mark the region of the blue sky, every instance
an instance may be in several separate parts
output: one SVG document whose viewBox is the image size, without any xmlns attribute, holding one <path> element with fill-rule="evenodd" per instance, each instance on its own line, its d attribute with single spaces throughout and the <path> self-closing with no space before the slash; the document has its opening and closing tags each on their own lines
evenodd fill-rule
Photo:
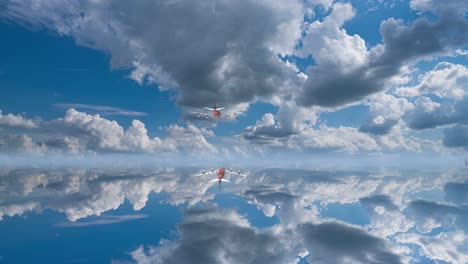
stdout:
<svg viewBox="0 0 468 264">
<path fill-rule="evenodd" d="M 2 96 L 0 102 L 0 150 L 5 153 L 30 154 L 46 156 L 59 153 L 69 155 L 101 153 L 153 154 L 168 153 L 213 154 L 217 156 L 259 157 L 269 153 L 329 153 L 331 158 L 338 153 L 350 154 L 439 153 L 463 156 L 468 145 L 467 117 L 463 107 L 466 99 L 467 75 L 466 5 L 457 0 L 446 6 L 430 0 L 356 1 L 302 1 L 282 2 L 276 5 L 266 1 L 231 4 L 215 1 L 199 4 L 148 2 L 129 4 L 124 2 L 106 3 L 81 2 L 68 5 L 58 2 L 36 1 L 19 3 L 7 1 L 0 15 L 0 33 L 8 37 L 0 43 L 0 84 Z M 226 108 L 231 117 L 220 120 L 199 118 L 191 112 L 204 112 L 203 107 L 216 103 Z"/>
</svg>

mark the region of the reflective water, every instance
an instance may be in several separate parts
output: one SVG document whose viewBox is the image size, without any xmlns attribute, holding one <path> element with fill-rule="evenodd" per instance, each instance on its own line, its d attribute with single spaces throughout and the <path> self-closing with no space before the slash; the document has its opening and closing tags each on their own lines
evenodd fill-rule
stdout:
<svg viewBox="0 0 468 264">
<path fill-rule="evenodd" d="M 248 177 L 231 176 L 231 183 L 223 183 L 219 192 L 217 184 L 209 184 L 210 176 L 194 177 L 190 175 L 200 171 L 195 168 L 163 168 L 157 169 L 108 170 L 100 169 L 3 169 L 0 174 L 0 263 L 289 263 L 468 263 L 468 170 L 410 170 L 326 171 L 275 169 L 250 170 Z"/>
</svg>

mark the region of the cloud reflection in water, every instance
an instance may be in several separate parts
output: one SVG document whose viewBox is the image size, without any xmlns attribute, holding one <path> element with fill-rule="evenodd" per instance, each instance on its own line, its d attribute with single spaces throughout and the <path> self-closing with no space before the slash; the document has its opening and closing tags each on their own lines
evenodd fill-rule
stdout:
<svg viewBox="0 0 468 264">
<path fill-rule="evenodd" d="M 125 170 L 73 169 L 57 170 L 20 169 L 4 171 L 0 177 L 0 220 L 28 215 L 33 222 L 35 214 L 50 210 L 64 214 L 69 220 L 55 225 L 59 227 L 86 227 L 96 225 L 117 225 L 149 216 L 137 212 L 147 205 L 152 193 L 165 194 L 157 197 L 162 203 L 177 207 L 182 211 L 182 221 L 176 225 L 175 236 L 128 249 L 131 253 L 129 260 L 113 260 L 113 262 L 162 263 L 388 263 L 417 263 L 429 259 L 454 263 L 466 263 L 468 259 L 468 241 L 465 234 L 468 229 L 468 198 L 466 194 L 468 183 L 466 170 L 435 171 L 412 170 L 404 171 L 321 171 L 277 169 L 267 169 L 251 172 L 249 177 L 232 179 L 231 183 L 223 185 L 222 193 L 218 193 L 215 185 L 209 186 L 207 178 L 191 177 L 196 169 L 179 168 L 175 169 L 147 169 Z M 243 212 L 238 208 L 243 204 L 253 205 L 267 217 L 277 217 L 279 223 L 270 226 L 252 225 L 254 214 Z M 122 206 L 127 200 L 133 210 L 123 215 L 112 215 L 107 213 Z M 233 196 L 239 205 L 228 208 L 222 204 L 223 199 L 214 199 L 228 194 Z M 351 213 L 335 217 L 328 212 L 341 209 Z M 356 218 L 366 217 L 370 220 L 357 226 Z M 364 210 L 354 210 L 352 205 L 359 205 Z"/>
</svg>

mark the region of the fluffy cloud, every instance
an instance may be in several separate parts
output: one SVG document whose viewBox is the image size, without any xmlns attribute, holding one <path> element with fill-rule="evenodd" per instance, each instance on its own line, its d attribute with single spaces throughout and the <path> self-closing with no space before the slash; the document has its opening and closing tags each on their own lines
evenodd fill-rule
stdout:
<svg viewBox="0 0 468 264">
<path fill-rule="evenodd" d="M 38 154 L 47 152 L 48 148 L 44 143 L 40 143 L 34 142 L 32 138 L 26 135 L 22 134 L 17 135 L 13 134 L 0 134 L 0 151 L 9 152 L 14 152 L 34 154 L 34 153 Z"/>
<path fill-rule="evenodd" d="M 466 87 L 468 84 L 468 70 L 465 66 L 446 62 L 442 62 L 435 66 L 433 70 L 419 77 L 420 82 L 414 86 L 410 87 L 403 87 L 396 89 L 396 94 L 410 97 L 421 96 L 415 100 L 414 108 L 407 112 L 405 118 L 409 127 L 416 130 L 427 129 L 431 129 L 443 126 L 452 126 L 444 129 L 443 144 L 448 147 L 468 147 L 468 135 L 466 127 L 468 120 L 468 97 L 466 94 Z M 442 102 L 434 102 L 431 98 L 420 95 L 432 94 L 442 99 Z"/>
<path fill-rule="evenodd" d="M 130 253 L 136 263 L 247 263 L 258 263 L 262 262 L 275 263 L 292 263 L 299 253 L 293 238 L 285 238 L 281 233 L 282 229 L 262 230 L 251 227 L 247 220 L 232 210 L 219 211 L 217 207 L 208 207 L 200 209 L 190 209 L 185 212 L 184 222 L 178 226 L 179 239 L 173 242 L 164 241 L 156 248 L 150 248 L 147 252 L 141 247 Z"/>
<path fill-rule="evenodd" d="M 423 233 L 428 233 L 439 227 L 443 227 L 443 229 L 449 229 L 454 228 L 454 232 L 442 232 L 435 236 L 431 237 L 415 234 L 402 234 L 396 237 L 398 243 L 417 244 L 422 250 L 422 255 L 435 260 L 446 261 L 453 263 L 466 263 L 468 260 L 468 254 L 465 253 L 468 246 L 468 242 L 463 231 L 467 230 L 468 212 L 466 206 L 450 205 L 438 202 L 419 200 L 410 203 L 408 207 L 410 212 L 409 216 L 415 220 L 417 229 Z M 445 192 L 451 190 L 445 188 Z"/>
<path fill-rule="evenodd" d="M 309 259 L 311 263 L 399 263 L 403 263 L 401 257 L 397 254 L 391 251 L 388 242 L 380 238 L 370 235 L 364 230 L 355 227 L 337 223 L 338 222 L 325 222 L 318 224 L 304 224 L 299 227 L 299 231 L 303 234 L 307 248 L 310 253 Z"/>
<path fill-rule="evenodd" d="M 410 216 L 418 223 L 416 226 L 418 230 L 424 233 L 431 232 L 434 228 L 438 227 L 443 226 L 447 228 L 453 227 L 458 228 L 465 231 L 468 230 L 468 212 L 466 208 L 462 206 L 451 205 L 439 202 L 428 201 L 424 200 L 417 200 L 410 203 L 408 208 L 412 213 Z"/>
<path fill-rule="evenodd" d="M 351 127 L 329 127 L 323 124 L 314 128 L 319 117 L 320 109 L 311 109 L 300 106 L 291 101 L 280 103 L 279 111 L 274 115 L 270 113 L 265 114 L 255 125 L 246 127 L 240 135 L 246 141 L 267 147 L 285 148 L 298 150 L 303 149 L 313 151 L 364 152 L 380 151 L 380 147 L 372 137 L 364 133 L 359 132 L 358 129 Z"/>
<path fill-rule="evenodd" d="M 465 95 L 465 91 L 468 85 L 468 68 L 462 65 L 445 62 L 440 62 L 430 71 L 419 77 L 420 82 L 417 85 L 409 87 L 400 87 L 394 92 L 398 95 L 408 97 L 413 97 L 425 94 L 434 94 L 441 98 L 448 98 L 458 100 L 462 99 Z"/>
<path fill-rule="evenodd" d="M 336 128 L 332 127 L 322 126 L 316 130 L 312 129 L 304 134 L 304 146 L 311 149 L 324 150 L 333 150 L 349 152 L 370 152 L 379 151 L 380 148 L 374 139 L 363 133 L 360 133 L 357 128 L 349 127 L 338 127 Z"/>
<path fill-rule="evenodd" d="M 350 3 L 337 3 L 333 5 L 333 10 L 329 16 L 327 16 L 323 22 L 317 21 L 310 24 L 306 30 L 306 35 L 303 40 L 303 46 L 299 53 L 305 56 L 310 54 L 320 67 L 336 70 L 345 73 L 350 72 L 359 67 L 367 62 L 367 49 L 364 40 L 359 35 L 349 36 L 344 29 L 341 28 L 345 22 L 352 18 L 356 14 Z M 320 76 L 312 76 L 313 79 Z"/>
<path fill-rule="evenodd" d="M 206 2 L 178 1 L 173 2 L 161 1 L 143 1 L 139 2 L 117 1 L 108 2 L 92 1 L 83 1 L 65 4 L 59 1 L 8 1 L 1 15 L 16 22 L 43 26 L 64 35 L 73 37 L 78 44 L 108 52 L 111 57 L 111 66 L 116 67 L 128 67 L 134 69 L 130 76 L 139 82 L 156 82 L 164 89 L 175 88 L 179 91 L 177 100 L 180 105 L 198 107 L 216 102 L 225 105 L 233 105 L 254 100 L 259 97 L 266 98 L 278 92 L 281 88 L 294 82 L 296 74 L 279 59 L 277 54 L 291 54 L 301 34 L 301 25 L 303 18 L 303 7 L 299 1 L 284 1 L 280 2 L 268 0 L 257 1 L 245 0 L 233 2 L 220 0 L 213 0 Z"/>
<path fill-rule="evenodd" d="M 25 203 L 18 204 L 2 205 L 0 207 L 0 220 L 3 220 L 4 215 L 5 216 L 9 216 L 11 217 L 17 215 L 21 215 L 25 212 L 30 211 L 37 207 L 37 203 L 31 202 L 27 202 Z"/>
<path fill-rule="evenodd" d="M 150 138 L 144 123 L 138 120 L 133 120 L 131 126 L 125 130 L 120 124 L 115 121 L 104 118 L 99 115 L 92 115 L 72 109 L 69 109 L 63 118 L 59 118 L 48 122 L 43 122 L 37 131 L 42 131 L 43 135 L 39 139 L 35 139 L 31 136 L 27 135 L 6 134 L 0 135 L 0 149 L 7 151 L 13 151 L 32 153 L 41 153 L 49 151 L 64 151 L 72 153 L 81 153 L 89 151 L 98 152 L 121 152 L 150 153 L 170 151 L 182 151 L 217 152 L 217 149 L 206 140 L 206 137 L 213 137 L 215 133 L 204 128 L 198 128 L 192 125 L 184 126 L 173 125 L 166 128 L 167 136 L 162 139 L 158 137 Z"/>
<path fill-rule="evenodd" d="M 209 186 L 206 181 L 202 181 L 198 178 L 191 178 L 183 171 L 160 170 L 140 171 L 129 174 L 125 172 L 112 173 L 108 175 L 89 170 L 74 169 L 67 171 L 48 171 L 44 172 L 30 171 L 14 171 L 2 175 L 2 183 L 6 191 L 0 193 L 0 219 L 7 216 L 21 215 L 29 211 L 41 211 L 48 209 L 64 213 L 69 221 L 73 222 L 89 216 L 98 216 L 107 211 L 118 208 L 127 200 L 135 210 L 139 210 L 145 206 L 150 194 L 165 192 L 169 194 L 167 202 L 174 205 L 183 203 L 194 204 L 214 198 L 212 194 L 206 193 Z M 132 220 L 126 218 L 105 216 L 96 220 L 97 222 L 81 222 L 69 226 L 80 226 L 94 224 L 105 224 L 123 220 Z M 26 202 L 17 202 L 16 197 L 24 197 Z M 48 199 L 51 197 L 62 197 L 59 199 Z"/>
<path fill-rule="evenodd" d="M 433 102 L 430 98 L 426 97 L 419 97 L 415 102 L 415 106 L 413 110 L 408 113 L 407 117 L 408 121 L 407 122 L 409 127 L 415 129 L 421 129 L 432 128 L 443 125 L 454 123 L 455 115 L 453 105 L 446 103 L 439 103 Z"/>
<path fill-rule="evenodd" d="M 252 227 L 248 221 L 231 210 L 222 210 L 208 207 L 201 209 L 189 209 L 185 214 L 184 220 L 178 227 L 179 239 L 172 241 L 164 241 L 157 247 L 149 247 L 145 249 L 142 245 L 130 254 L 136 263 L 182 263 L 186 262 L 205 263 L 255 263 L 267 261 L 269 263 L 297 263 L 300 256 L 304 257 L 308 255 L 310 261 L 317 263 L 334 263 L 341 261 L 351 261 L 355 263 L 401 263 L 400 257 L 389 249 L 389 245 L 382 239 L 370 235 L 364 230 L 337 222 L 326 222 L 318 224 L 304 224 L 297 226 L 297 230 L 280 227 L 276 226 L 268 229 L 259 229 Z"/>
<path fill-rule="evenodd" d="M 403 98 L 397 98 L 392 95 L 388 94 L 378 94 L 380 95 L 373 96 L 367 103 L 369 107 L 369 116 L 359 129 L 359 131 L 371 134 L 378 135 L 384 135 L 389 133 L 392 128 L 396 125 L 404 114 L 408 111 L 413 108 L 413 104 L 407 100 Z"/>
<path fill-rule="evenodd" d="M 420 11 L 429 12 L 433 12 L 437 14 L 440 14 L 446 12 L 450 13 L 454 12 L 458 14 L 465 14 L 467 8 L 464 2 L 462 1 L 451 1 L 445 4 L 435 0 L 412 0 L 410 3 L 412 9 Z"/>
<path fill-rule="evenodd" d="M 243 139 L 247 140 L 254 143 L 271 147 L 283 147 L 297 149 L 307 149 L 315 151 L 343 151 L 347 152 L 370 151 L 378 151 L 379 147 L 375 141 L 368 135 L 359 132 L 356 128 L 348 127 L 341 127 L 335 128 L 321 125 L 317 130 L 302 122 L 293 126 L 283 126 L 281 122 L 276 122 L 275 117 L 269 113 L 264 115 L 262 119 L 257 121 L 256 125 L 247 127 L 242 135 Z"/>
<path fill-rule="evenodd" d="M 394 261 L 409 262 L 403 255 L 412 256 L 416 253 L 435 260 L 443 260 L 447 254 L 457 263 L 464 263 L 466 242 L 459 228 L 466 229 L 465 218 L 466 214 L 455 207 L 432 202 L 411 201 L 411 197 L 417 197 L 419 192 L 443 190 L 450 199 L 462 205 L 467 203 L 463 196 L 465 176 L 457 173 L 411 176 L 406 174 L 399 176 L 382 176 L 386 175 L 398 175 L 398 172 L 388 172 L 382 175 L 372 175 L 368 177 L 359 173 L 354 178 L 352 172 L 345 177 L 337 175 L 330 175 L 319 172 L 296 170 L 260 170 L 252 182 L 245 183 L 252 188 L 244 193 L 247 199 L 267 214 L 273 207 L 273 214 L 278 216 L 283 226 L 287 226 L 291 223 L 297 223 L 309 226 L 310 235 L 304 230 L 299 232 L 305 236 L 310 262 L 329 263 L 352 261 L 359 263 L 388 263 Z M 319 203 L 324 207 L 328 203 L 354 203 L 357 199 L 368 211 L 370 222 L 364 229 L 332 222 L 319 222 L 324 218 L 318 215 L 316 210 L 306 210 L 311 205 Z M 402 238 L 406 235 L 416 237 L 421 241 L 422 251 L 407 248 L 407 244 L 420 244 Z M 450 229 L 455 227 L 456 231 L 439 234 L 434 237 L 429 232 L 439 226 Z M 383 238 L 396 238 L 396 244 L 392 246 Z M 417 234 L 413 232 L 415 226 L 424 234 Z M 356 241 L 355 245 L 348 244 L 349 240 Z M 378 258 L 388 256 L 387 261 Z M 334 238 L 335 231 L 338 237 L 336 242 Z M 307 236 L 314 240 L 307 242 Z M 373 253 L 366 252 L 371 247 Z M 382 254 L 372 255 L 382 250 Z M 294 222 L 296 218 L 304 221 Z M 365 246 L 368 241 L 372 246 Z M 435 250 L 441 245 L 440 251 Z M 310 214 L 316 214 L 312 219 Z M 289 214 L 293 220 L 289 220 Z"/>
<path fill-rule="evenodd" d="M 63 127 L 63 130 L 69 130 L 87 140 L 86 147 L 92 150 L 112 150 L 117 151 L 138 149 L 143 150 L 151 150 L 161 147 L 161 140 L 158 138 L 150 139 L 147 135 L 147 131 L 143 123 L 137 120 L 134 120 L 126 132 L 117 122 L 103 118 L 98 115 L 91 115 L 71 109 L 69 109 L 64 118 L 61 118 L 52 122 L 52 126 Z"/>
<path fill-rule="evenodd" d="M 305 121 L 291 114 L 288 122 L 282 122 L 276 118 L 282 110 L 275 116 L 270 113 L 266 114 L 252 126 L 248 126 L 240 136 L 248 142 L 267 148 L 286 148 L 298 150 L 317 151 L 327 151 L 353 153 L 407 151 L 435 151 L 440 150 L 433 141 L 421 139 L 405 135 L 402 130 L 402 125 L 398 118 L 414 106 L 405 99 L 398 99 L 388 94 L 388 102 L 385 98 L 369 102 L 376 106 L 372 108 L 369 119 L 360 128 L 340 126 L 338 127 L 331 127 L 324 124 L 317 126 L 313 126 L 314 123 L 310 123 L 310 119 Z"/>
<path fill-rule="evenodd" d="M 407 218 L 397 205 L 393 203 L 390 197 L 386 195 L 374 195 L 369 197 L 360 198 L 360 202 L 368 211 L 369 215 L 372 220 L 368 227 L 372 232 L 372 233 L 381 237 L 390 237 L 398 233 L 405 233 L 409 230 L 414 226 L 414 222 Z"/>
<path fill-rule="evenodd" d="M 448 204 L 440 202 L 421 200 L 412 201 L 408 207 L 408 216 L 416 221 L 416 228 L 421 232 L 426 234 L 438 227 L 443 227 L 443 230 L 455 229 L 453 232 L 441 232 L 437 235 L 433 237 L 429 237 L 416 234 L 402 234 L 396 237 L 397 241 L 401 243 L 417 244 L 422 250 L 422 254 L 434 260 L 447 261 L 451 263 L 466 263 L 468 259 L 466 252 L 468 241 L 465 236 L 468 229 L 468 212 L 463 200 L 463 189 L 464 183 L 446 183 L 444 189 L 447 199 L 456 203 L 454 204 Z"/>
<path fill-rule="evenodd" d="M 361 100 L 370 94 L 387 89 L 386 81 L 397 75 L 405 64 L 412 60 L 434 54 L 446 53 L 451 48 L 464 46 L 467 42 L 468 22 L 464 17 L 467 7 L 460 1 L 453 1 L 454 4 L 443 7 L 434 1 L 412 1 L 412 7 L 417 10 L 433 12 L 440 18 L 433 23 L 425 19 L 418 19 L 408 26 L 401 21 L 391 18 L 381 22 L 380 29 L 384 43 L 367 49 L 363 40 L 358 36 L 349 36 L 342 28 L 342 23 L 354 16 L 350 4 L 335 4 L 332 13 L 322 22 L 315 21 L 310 25 L 307 33 L 315 38 L 304 37 L 304 45 L 306 49 L 312 45 L 318 45 L 302 55 L 311 54 L 313 58 L 317 60 L 317 66 L 309 67 L 307 73 L 310 77 L 305 84 L 299 102 L 305 105 L 319 105 L 329 107 L 336 107 L 355 102 Z M 331 66 L 334 70 L 330 71 Z"/>
<path fill-rule="evenodd" d="M 352 18 L 355 14 L 350 3 L 334 3 L 332 13 L 322 22 L 316 21 L 310 24 L 306 30 L 306 35 L 303 40 L 303 45 L 298 55 L 305 57 L 311 54 L 318 66 L 312 66 L 308 68 L 307 73 L 309 77 L 305 84 L 304 93 L 301 97 L 300 101 L 306 105 L 315 105 L 332 106 L 340 104 L 344 101 L 354 100 L 352 93 L 358 93 L 358 87 L 351 86 L 354 83 L 347 83 L 349 87 L 343 87 L 346 78 L 351 78 L 350 74 L 352 73 L 368 62 L 368 51 L 364 41 L 359 35 L 349 36 L 343 28 L 342 30 L 343 23 Z M 337 75 L 341 78 L 338 81 Z M 338 82 L 343 82 L 340 86 Z"/>
<path fill-rule="evenodd" d="M 450 104 L 449 102 L 440 102 L 442 103 L 433 102 L 429 97 L 421 97 L 416 100 L 414 109 L 408 112 L 407 117 L 406 115 L 408 126 L 411 128 L 420 130 L 423 129 L 436 128 L 440 126 L 445 126 L 452 125 L 451 127 L 445 128 L 443 132 L 444 136 L 443 140 L 443 144 L 448 147 L 466 147 L 468 144 L 467 128 L 466 124 L 468 121 L 468 97 L 465 96 L 464 99 L 454 104 Z"/>
<path fill-rule="evenodd" d="M 23 117 L 20 115 L 15 115 L 10 113 L 5 115 L 2 114 L 2 110 L 0 110 L 0 126 L 15 127 L 29 128 L 33 128 L 37 127 L 37 124 L 33 120 L 27 119 Z"/>
<path fill-rule="evenodd" d="M 195 150 L 209 152 L 217 152 L 216 147 L 210 144 L 206 139 L 206 137 L 213 137 L 214 133 L 211 131 L 204 128 L 199 128 L 193 125 L 189 125 L 185 127 L 175 125 L 171 125 L 166 130 L 168 134 L 164 144 L 172 146 L 177 149 L 187 151 L 191 151 Z"/>
<path fill-rule="evenodd" d="M 425 237 L 420 235 L 414 234 L 404 234 L 397 236 L 396 240 L 400 243 L 405 244 L 413 244 L 418 245 L 421 249 L 421 255 L 438 262 L 459 263 L 466 263 L 468 260 L 468 255 L 464 253 L 462 249 L 457 248 L 465 239 L 464 233 L 459 233 L 449 234 L 443 233 L 434 237 Z"/>
</svg>

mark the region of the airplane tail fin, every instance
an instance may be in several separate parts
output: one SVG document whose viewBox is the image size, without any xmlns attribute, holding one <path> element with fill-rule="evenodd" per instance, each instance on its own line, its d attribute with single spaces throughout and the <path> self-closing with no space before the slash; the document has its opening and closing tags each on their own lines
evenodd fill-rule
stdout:
<svg viewBox="0 0 468 264">
<path fill-rule="evenodd" d="M 225 182 L 229 182 L 227 183 L 231 182 L 225 179 L 221 179 L 221 181 Z"/>
<path fill-rule="evenodd" d="M 210 183 L 220 181 L 217 179 L 213 179 L 215 180 L 211 180 L 209 181 Z"/>
</svg>

